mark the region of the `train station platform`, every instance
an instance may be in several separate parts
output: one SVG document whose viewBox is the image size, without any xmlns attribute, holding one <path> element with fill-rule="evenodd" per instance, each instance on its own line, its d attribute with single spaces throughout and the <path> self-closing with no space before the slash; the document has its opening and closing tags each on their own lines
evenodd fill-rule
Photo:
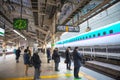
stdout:
<svg viewBox="0 0 120 80">
<path fill-rule="evenodd" d="M 80 79 L 75 79 L 73 75 L 73 69 L 74 67 L 72 62 L 72 69 L 71 71 L 67 70 L 66 69 L 66 63 L 65 65 L 64 60 L 65 59 L 61 58 L 60 66 L 59 64 L 59 69 L 60 71 L 58 72 L 54 71 L 54 62 L 52 59 L 51 62 L 48 64 L 47 62 L 46 55 L 42 53 L 39 53 L 39 55 L 42 61 L 42 65 L 41 70 L 42 70 L 40 78 L 42 78 L 39 80 L 116 80 L 114 79 L 109 77 L 94 71 L 89 69 L 85 67 L 81 67 L 80 69 L 79 76 L 82 78 Z M 31 66 L 28 71 L 28 76 L 25 76 L 24 72 L 25 68 L 23 61 L 23 55 L 21 55 L 20 60 L 19 64 L 18 62 L 17 64 L 15 60 L 15 55 L 13 54 L 9 54 L 11 55 L 2 56 L 0 58 L 0 80 L 33 80 L 34 70 L 33 66 L 32 68 Z"/>
</svg>

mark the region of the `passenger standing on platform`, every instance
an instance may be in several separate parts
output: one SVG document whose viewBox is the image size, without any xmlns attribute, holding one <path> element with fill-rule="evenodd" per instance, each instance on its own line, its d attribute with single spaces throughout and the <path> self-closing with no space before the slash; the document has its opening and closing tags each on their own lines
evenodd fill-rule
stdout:
<svg viewBox="0 0 120 80">
<path fill-rule="evenodd" d="M 29 45 L 27 48 L 27 54 L 28 52 L 31 57 L 31 52 L 29 48 Z"/>
<path fill-rule="evenodd" d="M 47 63 L 50 63 L 51 57 L 50 48 L 48 48 L 47 51 Z"/>
<path fill-rule="evenodd" d="M 16 50 L 16 63 L 19 63 L 19 59 L 20 55 L 21 52 L 20 47 Z"/>
<path fill-rule="evenodd" d="M 33 62 L 33 65 L 35 69 L 34 76 L 34 80 L 40 79 L 39 78 L 41 70 L 40 68 L 41 66 L 41 61 L 37 51 L 35 52 L 34 53 L 32 58 Z"/>
<path fill-rule="evenodd" d="M 78 47 L 75 47 L 74 52 L 73 50 L 73 54 L 74 66 L 74 77 L 78 79 L 81 79 L 78 74 L 79 74 L 79 69 L 81 66 L 82 55 L 78 52 Z"/>
<path fill-rule="evenodd" d="M 60 71 L 58 69 L 60 60 L 60 56 L 58 52 L 58 48 L 55 48 L 53 52 L 52 58 L 54 59 L 55 65 L 55 71 Z"/>
<path fill-rule="evenodd" d="M 71 56 L 70 52 L 70 48 L 69 46 L 66 50 L 65 54 L 66 56 L 66 65 L 68 70 L 73 70 L 69 67 L 71 67 Z"/>
<path fill-rule="evenodd" d="M 27 49 L 25 49 L 24 52 L 23 58 L 24 58 L 25 70 L 25 74 L 27 77 L 28 73 L 28 69 L 30 62 L 30 55 L 31 54 L 27 53 Z"/>
</svg>

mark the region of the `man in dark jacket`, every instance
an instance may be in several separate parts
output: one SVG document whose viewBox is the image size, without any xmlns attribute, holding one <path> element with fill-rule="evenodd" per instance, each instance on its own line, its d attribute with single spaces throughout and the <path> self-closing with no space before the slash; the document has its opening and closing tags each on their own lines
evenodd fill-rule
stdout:
<svg viewBox="0 0 120 80">
<path fill-rule="evenodd" d="M 40 73 L 41 72 L 40 69 L 41 65 L 41 61 L 37 51 L 35 52 L 34 53 L 32 58 L 33 60 L 33 65 L 35 69 L 34 76 L 34 80 L 39 79 Z"/>
<path fill-rule="evenodd" d="M 19 61 L 20 53 L 21 53 L 20 46 L 16 51 L 16 63 L 20 62 Z"/>
<path fill-rule="evenodd" d="M 58 48 L 55 48 L 54 52 L 53 50 L 53 54 L 55 65 L 55 71 L 59 71 L 58 68 L 60 60 L 60 56 L 58 52 Z"/>
<path fill-rule="evenodd" d="M 50 48 L 48 48 L 47 51 L 47 63 L 49 63 L 51 59 L 50 50 Z"/>
<path fill-rule="evenodd" d="M 24 58 L 25 70 L 25 74 L 27 77 L 28 73 L 28 69 L 30 62 L 30 55 L 31 54 L 27 53 L 27 49 L 25 49 L 24 52 L 23 58 Z"/>
<path fill-rule="evenodd" d="M 67 69 L 70 70 L 71 70 L 70 66 L 71 68 L 71 56 L 70 52 L 70 48 L 69 46 L 66 50 L 65 55 L 66 53 L 66 61 Z"/>
<path fill-rule="evenodd" d="M 80 79 L 79 74 L 78 76 L 79 72 L 79 69 L 81 66 L 82 55 L 78 52 L 78 47 L 75 47 L 74 52 L 73 50 L 73 54 L 74 66 L 74 77 L 78 79 Z"/>
</svg>

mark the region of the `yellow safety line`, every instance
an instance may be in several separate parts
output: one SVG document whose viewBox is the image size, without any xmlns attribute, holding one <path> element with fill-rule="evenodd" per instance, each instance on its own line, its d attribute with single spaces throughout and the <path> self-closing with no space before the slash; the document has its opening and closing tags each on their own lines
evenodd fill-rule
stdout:
<svg viewBox="0 0 120 80">
<path fill-rule="evenodd" d="M 56 78 L 58 78 L 63 76 L 70 77 L 74 75 L 70 73 L 65 73 L 67 74 L 58 74 L 54 75 L 40 76 L 41 79 L 43 79 Z M 24 77 L 20 78 L 12 78 L 0 79 L 1 80 L 33 80 L 33 77 Z M 96 79 L 88 75 L 83 72 L 80 72 L 79 75 L 80 77 L 84 77 L 88 79 L 89 80 L 96 80 Z"/>
</svg>

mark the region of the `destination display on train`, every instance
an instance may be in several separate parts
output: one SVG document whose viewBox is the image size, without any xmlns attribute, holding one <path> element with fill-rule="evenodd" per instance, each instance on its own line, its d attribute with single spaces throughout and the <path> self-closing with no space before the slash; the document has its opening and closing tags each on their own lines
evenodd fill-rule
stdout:
<svg viewBox="0 0 120 80">
<path fill-rule="evenodd" d="M 65 25 L 57 25 L 56 28 L 56 32 L 79 32 L 80 30 L 80 28 L 78 27 Z"/>
</svg>

